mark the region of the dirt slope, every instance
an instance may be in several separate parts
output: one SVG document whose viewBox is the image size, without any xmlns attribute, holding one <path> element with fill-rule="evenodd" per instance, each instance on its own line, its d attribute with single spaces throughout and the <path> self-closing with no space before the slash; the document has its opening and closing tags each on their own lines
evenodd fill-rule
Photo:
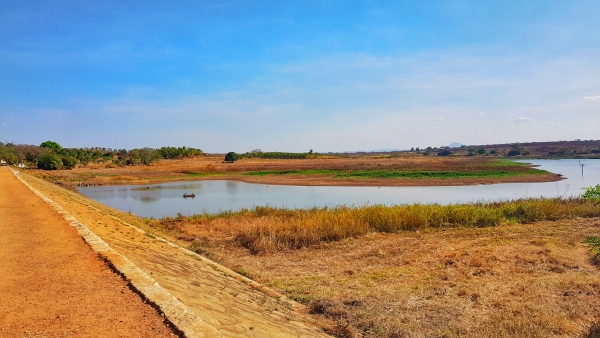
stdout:
<svg viewBox="0 0 600 338">
<path fill-rule="evenodd" d="M 82 240 L 73 228 L 49 206 L 17 180 L 8 168 L 0 168 L 0 263 L 0 337 L 47 337 L 66 336 L 89 337 L 97 336 L 112 337 L 175 337 L 154 309 L 147 304 L 127 287 L 127 283 L 109 269 Z"/>
</svg>

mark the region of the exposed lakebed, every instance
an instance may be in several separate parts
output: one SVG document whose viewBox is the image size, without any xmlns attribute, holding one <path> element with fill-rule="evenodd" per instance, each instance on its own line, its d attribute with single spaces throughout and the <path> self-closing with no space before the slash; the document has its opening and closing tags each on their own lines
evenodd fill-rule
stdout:
<svg viewBox="0 0 600 338">
<path fill-rule="evenodd" d="M 533 160 L 523 161 L 537 165 L 541 169 L 564 175 L 566 179 L 558 182 L 544 183 L 510 183 L 487 185 L 457 186 L 397 187 L 378 187 L 294 186 L 255 184 L 223 180 L 183 181 L 143 186 L 138 185 L 89 187 L 79 188 L 80 193 L 99 202 L 123 211 L 130 211 L 138 216 L 159 218 L 180 213 L 187 215 L 205 212 L 213 213 L 223 210 L 234 210 L 266 205 L 290 208 L 302 208 L 343 205 L 353 206 L 380 204 L 391 205 L 395 204 L 432 203 L 446 204 L 536 197 L 579 196 L 582 192 L 581 188 L 600 184 L 600 160 L 596 159 L 580 160 L 585 166 L 583 176 L 579 160 Z M 194 194 L 195 198 L 183 198 L 183 194 Z"/>
</svg>

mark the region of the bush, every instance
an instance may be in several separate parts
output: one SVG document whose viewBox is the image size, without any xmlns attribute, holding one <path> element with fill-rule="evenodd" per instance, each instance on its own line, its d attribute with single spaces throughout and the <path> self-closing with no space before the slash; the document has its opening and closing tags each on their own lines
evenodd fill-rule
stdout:
<svg viewBox="0 0 600 338">
<path fill-rule="evenodd" d="M 452 154 L 452 152 L 448 150 L 444 150 L 439 152 L 438 151 L 438 156 L 448 156 Z"/>
<path fill-rule="evenodd" d="M 64 165 L 67 169 L 71 169 L 73 168 L 77 165 L 78 161 L 75 157 L 69 156 L 67 156 L 62 159 L 63 166 Z"/>
<path fill-rule="evenodd" d="M 521 154 L 521 151 L 517 149 L 512 149 L 508 152 L 508 156 L 516 156 Z"/>
<path fill-rule="evenodd" d="M 593 187 L 587 187 L 582 189 L 586 190 L 582 196 L 583 198 L 589 201 L 593 201 L 600 202 L 600 184 Z"/>
<path fill-rule="evenodd" d="M 230 152 L 228 153 L 227 153 L 224 159 L 225 163 L 226 162 L 232 163 L 238 159 L 238 154 L 234 152 Z"/>
<path fill-rule="evenodd" d="M 40 155 L 38 159 L 37 166 L 39 169 L 48 170 L 54 170 L 59 169 L 62 164 L 62 162 L 57 156 L 50 154 L 42 154 L 44 155 Z"/>
</svg>

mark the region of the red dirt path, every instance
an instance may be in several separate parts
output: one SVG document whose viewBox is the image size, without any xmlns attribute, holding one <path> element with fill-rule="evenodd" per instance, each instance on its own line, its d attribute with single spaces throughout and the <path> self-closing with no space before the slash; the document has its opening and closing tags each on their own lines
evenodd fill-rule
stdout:
<svg viewBox="0 0 600 338">
<path fill-rule="evenodd" d="M 63 337 L 67 336 L 86 337 L 175 337 L 173 333 L 165 324 L 162 317 L 136 294 L 128 288 L 127 283 L 109 269 L 83 241 L 74 228 L 49 206 L 17 180 L 8 168 L 0 168 L 0 337 Z"/>
</svg>

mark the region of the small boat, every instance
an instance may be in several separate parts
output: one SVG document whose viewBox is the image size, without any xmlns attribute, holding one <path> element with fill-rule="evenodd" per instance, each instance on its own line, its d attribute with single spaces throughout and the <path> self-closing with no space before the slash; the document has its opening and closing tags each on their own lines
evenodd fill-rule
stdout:
<svg viewBox="0 0 600 338">
<path fill-rule="evenodd" d="M 183 198 L 195 198 L 195 194 L 194 193 L 188 194 L 187 193 L 183 195 Z"/>
</svg>

